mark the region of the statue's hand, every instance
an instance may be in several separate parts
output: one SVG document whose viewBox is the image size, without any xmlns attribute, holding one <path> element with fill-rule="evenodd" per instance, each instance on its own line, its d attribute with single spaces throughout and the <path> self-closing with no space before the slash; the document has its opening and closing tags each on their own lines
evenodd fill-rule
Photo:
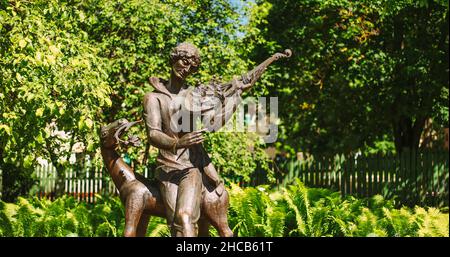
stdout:
<svg viewBox="0 0 450 257">
<path fill-rule="evenodd" d="M 245 91 L 251 88 L 252 84 L 250 83 L 246 84 L 242 84 L 242 88 L 241 86 L 242 91 Z"/>
<path fill-rule="evenodd" d="M 187 148 L 194 145 L 201 143 L 205 140 L 204 139 L 203 133 L 208 130 L 207 129 L 204 129 L 200 130 L 188 133 L 181 137 L 178 141 L 176 145 L 177 148 Z"/>
<path fill-rule="evenodd" d="M 246 84 L 244 84 L 242 80 L 241 80 L 236 77 L 234 77 L 231 82 L 234 87 L 241 91 L 244 91 L 251 87 L 251 84 L 250 83 Z"/>
</svg>

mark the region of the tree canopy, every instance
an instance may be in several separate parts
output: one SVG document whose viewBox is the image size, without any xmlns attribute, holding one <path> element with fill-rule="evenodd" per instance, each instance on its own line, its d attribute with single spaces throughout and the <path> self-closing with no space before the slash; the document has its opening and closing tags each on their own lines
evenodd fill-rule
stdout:
<svg viewBox="0 0 450 257">
<path fill-rule="evenodd" d="M 168 61 L 170 50 L 179 43 L 188 41 L 198 45 L 202 55 L 202 64 L 198 73 L 188 82 L 192 85 L 208 82 L 217 75 L 221 80 L 231 79 L 231 75 L 239 75 L 249 67 L 242 49 L 241 39 L 236 36 L 242 25 L 239 21 L 240 14 L 235 6 L 224 0 L 204 1 L 194 1 L 122 0 L 118 1 L 96 0 L 55 0 L 19 1 L 8 0 L 0 2 L 0 157 L 0 169 L 4 169 L 4 177 L 8 177 L 6 165 L 22 170 L 34 167 L 38 157 L 49 160 L 61 173 L 68 165 L 70 156 L 77 151 L 90 156 L 92 160 L 101 160 L 97 132 L 101 126 L 120 118 L 132 120 L 142 119 L 142 100 L 145 93 L 151 90 L 148 79 L 152 76 L 168 78 L 170 69 Z M 262 146 L 246 133 L 239 137 L 257 149 L 254 154 L 248 153 L 244 143 L 241 150 L 228 152 L 228 164 L 238 159 L 247 165 L 236 174 L 243 174 L 246 179 L 258 162 L 266 162 L 267 158 L 262 153 Z M 230 133 L 210 136 L 212 151 L 229 141 L 227 138 L 236 138 Z M 128 154 L 141 165 L 144 146 L 128 150 Z M 142 126 L 134 131 L 145 141 L 145 131 Z M 219 169 L 225 164 L 222 159 L 213 159 Z"/>
<path fill-rule="evenodd" d="M 280 115 L 283 121 L 284 137 L 294 139 L 293 146 L 307 152 L 324 153 L 349 152 L 355 151 L 383 140 L 393 142 L 398 152 L 403 148 L 417 148 L 426 119 L 433 118 L 443 126 L 448 127 L 448 53 L 449 41 L 448 2 L 431 0 L 411 1 L 392 1 L 302 0 L 288 1 L 268 0 L 258 2 L 259 12 L 252 17 L 260 34 L 249 39 L 257 44 L 253 58 L 258 61 L 277 49 L 292 48 L 294 55 L 287 65 L 273 67 L 266 83 L 268 92 L 281 98 Z"/>
</svg>

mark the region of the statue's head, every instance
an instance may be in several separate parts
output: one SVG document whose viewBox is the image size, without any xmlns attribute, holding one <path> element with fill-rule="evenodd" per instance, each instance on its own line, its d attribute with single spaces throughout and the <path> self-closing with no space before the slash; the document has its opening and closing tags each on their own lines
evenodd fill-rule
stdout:
<svg viewBox="0 0 450 257">
<path fill-rule="evenodd" d="M 106 126 L 101 127 L 100 132 L 101 132 L 100 137 L 101 146 L 106 149 L 107 148 L 114 148 L 118 147 L 119 143 L 118 139 L 114 136 L 120 127 L 129 122 L 125 119 L 120 119 L 111 123 Z M 125 131 L 121 130 L 119 135 L 117 136 L 121 136 L 124 132 Z"/>
<path fill-rule="evenodd" d="M 201 60 L 199 51 L 193 44 L 184 42 L 175 47 L 172 51 L 170 55 L 170 62 L 174 75 L 182 79 L 186 79 L 190 74 L 195 73 L 198 69 Z"/>
</svg>

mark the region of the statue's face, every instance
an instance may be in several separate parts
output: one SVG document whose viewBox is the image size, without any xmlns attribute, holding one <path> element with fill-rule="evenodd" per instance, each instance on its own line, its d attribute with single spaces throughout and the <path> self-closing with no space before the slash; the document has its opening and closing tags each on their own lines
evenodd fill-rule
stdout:
<svg viewBox="0 0 450 257">
<path fill-rule="evenodd" d="M 172 68 L 175 75 L 176 76 L 184 80 L 185 79 L 190 75 L 196 72 L 198 68 L 198 63 L 197 65 L 193 59 L 194 58 L 187 58 L 183 57 L 174 63 Z"/>
</svg>

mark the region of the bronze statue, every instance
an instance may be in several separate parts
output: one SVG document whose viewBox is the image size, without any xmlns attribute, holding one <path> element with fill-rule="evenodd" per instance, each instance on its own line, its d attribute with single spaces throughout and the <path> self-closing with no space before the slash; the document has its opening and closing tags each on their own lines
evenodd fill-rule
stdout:
<svg viewBox="0 0 450 257">
<path fill-rule="evenodd" d="M 250 72 L 228 83 L 216 85 L 202 86 L 190 90 L 185 81 L 188 76 L 197 71 L 200 64 L 200 54 L 198 49 L 190 43 L 182 43 L 174 48 L 170 56 L 170 63 L 172 67 L 170 79 L 166 80 L 151 77 L 150 81 L 154 88 L 153 92 L 146 94 L 144 98 L 144 118 L 148 134 L 148 139 L 151 144 L 160 149 L 157 161 L 159 165 L 155 173 L 159 183 L 159 187 L 166 210 L 166 216 L 173 236 L 197 236 L 198 232 L 197 225 L 200 215 L 200 202 L 202 190 L 202 184 L 209 184 L 216 188 L 220 185 L 219 177 L 208 155 L 201 144 L 204 140 L 203 133 L 207 130 L 216 132 L 230 118 L 240 101 L 240 96 L 243 91 L 250 89 L 271 62 L 281 57 L 289 57 L 291 53 L 287 50 L 285 54 L 277 54 L 267 60 Z M 208 129 L 197 130 L 192 117 L 196 109 L 199 116 L 211 121 L 221 120 L 219 123 L 205 124 Z M 192 118 L 188 122 L 188 128 L 180 128 L 179 117 L 183 115 L 183 111 L 185 116 Z M 213 106 L 218 104 L 222 106 L 218 110 Z M 202 181 L 202 175 L 206 175 L 207 181 Z M 222 192 L 216 192 L 220 196 Z"/>
<path fill-rule="evenodd" d="M 145 236 L 150 216 L 165 217 L 166 213 L 158 187 L 153 181 L 150 181 L 138 173 L 134 173 L 133 169 L 127 164 L 124 161 L 116 151 L 120 143 L 127 145 L 136 145 L 140 142 L 136 137 L 132 136 L 126 141 L 122 141 L 120 138 L 129 128 L 139 122 L 129 122 L 125 119 L 121 119 L 101 128 L 101 151 L 105 165 L 115 185 L 119 192 L 120 198 L 125 207 L 125 223 L 124 236 L 128 237 Z M 204 189 L 201 202 L 201 216 L 199 222 L 199 236 L 209 236 L 209 224 L 213 225 L 222 237 L 228 237 L 233 235 L 227 220 L 228 195 L 222 183 L 220 186 L 222 194 L 219 196 L 215 191 Z"/>
<path fill-rule="evenodd" d="M 102 152 L 105 163 L 119 192 L 126 209 L 126 236 L 145 235 L 149 215 L 165 216 L 173 236 L 207 236 L 210 223 L 219 231 L 220 236 L 233 236 L 232 232 L 228 226 L 227 216 L 228 204 L 228 194 L 208 155 L 201 144 L 204 140 L 203 133 L 207 131 L 216 131 L 222 127 L 231 116 L 240 102 L 242 93 L 252 87 L 270 63 L 282 57 L 290 57 L 290 50 L 272 56 L 251 71 L 227 83 L 206 85 L 190 88 L 185 83 L 186 78 L 197 70 L 200 64 L 200 53 L 196 47 L 188 43 L 182 43 L 174 48 L 170 56 L 171 72 L 170 79 L 150 78 L 154 91 L 144 95 L 144 118 L 149 143 L 159 149 L 157 160 L 158 167 L 155 171 L 157 186 L 149 184 L 142 176 L 134 174 L 131 168 L 123 162 L 114 149 L 117 147 L 120 135 L 135 123 L 115 122 L 102 129 Z M 204 129 L 197 129 L 195 116 L 201 118 Z M 137 138 L 132 138 L 128 143 L 136 144 Z M 182 122 L 187 117 L 188 122 Z"/>
</svg>

